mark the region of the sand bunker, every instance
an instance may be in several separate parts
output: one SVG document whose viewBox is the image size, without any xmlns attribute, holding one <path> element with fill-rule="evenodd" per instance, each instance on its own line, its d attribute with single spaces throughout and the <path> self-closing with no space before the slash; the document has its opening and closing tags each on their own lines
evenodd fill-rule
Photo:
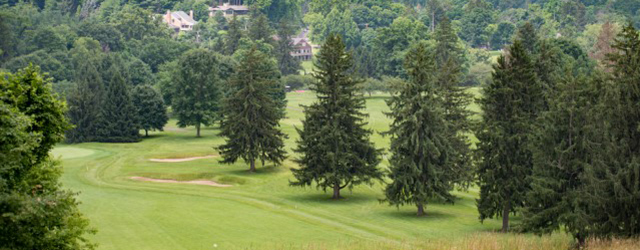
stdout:
<svg viewBox="0 0 640 250">
<path fill-rule="evenodd" d="M 181 181 L 174 180 L 170 179 L 155 179 L 151 178 L 134 176 L 135 177 L 130 177 L 130 179 L 142 181 L 156 182 L 161 183 L 172 183 L 187 184 L 202 185 L 218 187 L 230 187 L 233 185 L 220 184 L 212 181 L 206 180 Z"/>
<path fill-rule="evenodd" d="M 184 162 L 196 160 L 203 159 L 218 157 L 217 155 L 210 155 L 208 156 L 193 157 L 185 158 L 176 158 L 170 159 L 172 158 L 166 159 L 149 159 L 150 161 L 155 162 L 173 163 L 180 162 Z"/>
</svg>

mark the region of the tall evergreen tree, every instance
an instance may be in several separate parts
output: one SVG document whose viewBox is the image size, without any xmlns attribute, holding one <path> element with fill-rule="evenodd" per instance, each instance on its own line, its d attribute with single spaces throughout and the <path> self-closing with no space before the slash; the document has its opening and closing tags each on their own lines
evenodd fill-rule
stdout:
<svg viewBox="0 0 640 250">
<path fill-rule="evenodd" d="M 104 91 L 103 81 L 101 75 L 96 67 L 99 61 L 90 58 L 84 63 L 77 63 L 75 73 L 76 87 L 68 97 L 68 102 L 69 108 L 67 115 L 74 128 L 70 130 L 66 133 L 66 141 L 73 143 L 91 141 L 97 136 L 97 123 Z"/>
<path fill-rule="evenodd" d="M 157 130 L 162 131 L 169 119 L 162 95 L 155 89 L 149 85 L 137 85 L 132 91 L 132 97 L 133 105 L 136 107 L 137 115 L 139 122 L 140 128 L 145 130 L 145 136 L 148 136 L 148 130 Z"/>
<path fill-rule="evenodd" d="M 594 129 L 594 120 L 598 119 L 599 96 L 601 91 L 601 77 L 594 77 L 590 78 L 580 71 L 575 77 L 574 65 L 564 66 L 564 74 L 558 79 L 557 90 L 550 93 L 548 105 L 549 110 L 542 113 L 536 123 L 532 138 L 533 171 L 530 179 L 531 189 L 527 194 L 526 205 L 524 212 L 523 229 L 539 233 L 550 233 L 563 227 L 582 243 L 587 236 L 587 226 L 585 205 L 588 201 L 584 193 L 584 168 L 593 162 L 593 155 L 602 149 L 593 142 L 599 141 L 596 136 L 599 132 Z"/>
<path fill-rule="evenodd" d="M 515 39 L 520 41 L 525 49 L 528 53 L 533 54 L 538 51 L 540 39 L 538 35 L 534 26 L 529 22 L 527 22 L 518 28 Z"/>
<path fill-rule="evenodd" d="M 409 79 L 407 83 L 400 87 L 399 92 L 388 103 L 390 111 L 387 115 L 393 119 L 390 129 L 387 133 L 391 135 L 390 177 L 392 181 L 385 189 L 386 198 L 389 203 L 393 205 L 415 204 L 418 209 L 417 216 L 425 215 L 424 209 L 429 199 L 438 198 L 453 203 L 454 196 L 450 194 L 454 186 L 453 180 L 455 172 L 452 168 L 452 155 L 454 151 L 448 137 L 448 129 L 443 105 L 443 101 L 436 84 L 437 78 L 432 57 L 424 44 L 419 44 L 408 52 L 405 61 L 405 66 Z"/>
<path fill-rule="evenodd" d="M 286 157 L 283 140 L 287 137 L 279 128 L 279 122 L 283 117 L 279 101 L 273 98 L 275 88 L 279 83 L 273 72 L 278 70 L 268 56 L 259 51 L 254 46 L 243 58 L 238 67 L 236 72 L 229 82 L 229 87 L 236 90 L 224 100 L 222 112 L 224 116 L 220 135 L 226 137 L 226 143 L 218 148 L 223 158 L 222 163 L 235 163 L 239 157 L 250 164 L 250 172 L 255 172 L 255 161 L 258 159 L 270 161 L 279 165 Z M 269 68 L 267 64 L 273 64 Z"/>
<path fill-rule="evenodd" d="M 196 126 L 197 137 L 200 137 L 201 125 L 207 126 L 212 124 L 216 119 L 219 103 L 221 96 L 219 84 L 221 80 L 219 75 L 220 61 L 219 57 L 216 53 L 203 49 L 192 49 L 184 54 L 178 61 L 179 68 L 174 79 L 172 107 L 178 119 L 178 126 L 182 127 L 191 126 Z"/>
<path fill-rule="evenodd" d="M 494 66 L 493 81 L 484 90 L 484 95 L 480 102 L 483 113 L 481 124 L 476 132 L 479 142 L 477 151 L 479 160 L 478 172 L 480 191 L 480 197 L 477 201 L 481 221 L 496 216 L 502 216 L 503 220 L 502 231 L 506 232 L 509 227 L 509 215 L 524 204 L 526 192 L 530 189 L 526 178 L 531 174 L 532 162 L 528 139 L 531 133 L 531 126 L 543 105 L 542 88 L 536 77 L 533 64 L 526 50 L 518 39 L 508 50 L 507 55 L 502 55 L 498 60 L 498 64 Z"/>
<path fill-rule="evenodd" d="M 608 91 L 603 101 L 606 125 L 603 130 L 606 136 L 597 159 L 599 164 L 594 167 L 586 168 L 587 196 L 589 200 L 588 217 L 590 224 L 588 228 L 591 235 L 599 237 L 615 236 L 620 237 L 638 236 L 640 232 L 640 176 L 640 113 L 640 38 L 637 30 L 630 24 L 625 26 L 616 39 L 613 46 L 616 52 L 606 56 L 612 68 L 612 84 L 607 87 Z"/>
<path fill-rule="evenodd" d="M 99 119 L 99 126 L 97 134 L 98 136 L 97 140 L 103 142 L 134 142 L 139 140 L 138 129 L 139 131 L 138 115 L 137 111 L 133 103 L 126 83 L 120 72 L 116 68 L 110 69 L 112 77 L 107 88 L 101 107 L 101 111 Z"/>
<path fill-rule="evenodd" d="M 447 61 L 451 59 L 457 64 L 462 65 L 464 62 L 464 48 L 460 47 L 459 42 L 459 38 L 456 33 L 451 24 L 450 20 L 445 16 L 439 23 L 433 37 L 436 42 L 435 56 L 437 65 L 444 65 Z"/>
<path fill-rule="evenodd" d="M 282 20 L 279 25 L 277 32 L 278 39 L 275 46 L 274 51 L 275 56 L 278 62 L 278 67 L 280 71 L 283 76 L 288 75 L 298 74 L 302 68 L 300 61 L 291 55 L 294 50 L 293 43 L 291 39 L 295 34 L 295 30 L 286 20 Z"/>
<path fill-rule="evenodd" d="M 469 117 L 471 113 L 467 108 L 471 102 L 471 95 L 466 92 L 464 88 L 460 86 L 463 76 L 464 50 L 459 45 L 459 39 L 452 27 L 448 18 L 444 17 L 442 21 L 439 23 L 435 33 L 435 39 L 436 43 L 435 56 L 438 74 L 437 79 L 437 86 L 440 90 L 439 92 L 443 100 L 444 115 L 448 127 L 447 132 L 454 151 L 451 155 L 451 163 L 456 171 L 456 176 L 460 178 L 455 182 L 465 187 L 471 182 L 473 175 L 471 163 L 471 154 L 468 140 L 466 135 L 470 132 L 470 126 Z"/>
<path fill-rule="evenodd" d="M 302 129 L 297 129 L 301 139 L 297 140 L 298 146 L 295 150 L 301 156 L 295 160 L 300 165 L 299 169 L 292 170 L 296 181 L 289 183 L 294 186 L 308 186 L 315 182 L 319 188 L 324 190 L 328 188 L 333 189 L 333 199 L 341 199 L 340 190 L 346 187 L 350 188 L 361 183 L 370 183 L 374 180 L 382 178 L 382 172 L 376 167 L 380 161 L 380 153 L 369 139 L 372 131 L 364 128 L 367 115 L 361 112 L 365 107 L 365 101 L 359 90 L 360 81 L 355 80 L 347 71 L 353 66 L 351 55 L 346 52 L 344 43 L 339 35 L 330 35 L 319 53 L 315 65 L 316 70 L 314 76 L 317 81 L 311 89 L 315 91 L 318 99 L 315 103 L 304 108 L 305 118 Z"/>
<path fill-rule="evenodd" d="M 263 14 L 258 14 L 252 18 L 248 31 L 248 37 L 253 40 L 256 41 L 260 40 L 268 44 L 273 44 L 273 31 L 269 24 L 268 18 Z"/>
<path fill-rule="evenodd" d="M 241 26 L 240 22 L 234 14 L 232 20 L 228 24 L 228 28 L 227 33 L 224 40 L 224 54 L 231 55 L 235 53 L 238 48 L 240 44 L 240 40 L 244 37 L 244 33 Z"/>
</svg>

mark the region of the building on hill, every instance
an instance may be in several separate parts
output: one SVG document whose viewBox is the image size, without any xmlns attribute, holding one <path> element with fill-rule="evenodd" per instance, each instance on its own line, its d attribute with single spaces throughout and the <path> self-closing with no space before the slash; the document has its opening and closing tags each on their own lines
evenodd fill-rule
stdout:
<svg viewBox="0 0 640 250">
<path fill-rule="evenodd" d="M 313 48 L 311 44 L 306 37 L 297 37 L 292 39 L 293 44 L 295 49 L 291 55 L 300 60 L 303 61 L 311 60 L 313 57 Z"/>
<path fill-rule="evenodd" d="M 164 16 L 164 22 L 166 23 L 177 32 L 182 31 L 190 31 L 194 28 L 192 27 L 198 22 L 193 19 L 193 11 L 191 10 L 188 15 L 184 11 L 180 11 L 172 12 L 168 9 L 167 12 Z"/>
<path fill-rule="evenodd" d="M 214 1 L 214 7 L 209 7 L 209 16 L 214 16 L 217 11 L 223 11 L 223 16 L 228 17 L 232 17 L 230 16 L 236 15 L 240 16 L 249 14 L 249 10 L 248 6 L 244 5 L 242 0 L 231 0 L 227 1 L 219 0 L 217 4 L 215 0 Z"/>
<path fill-rule="evenodd" d="M 291 54 L 294 57 L 299 60 L 304 61 L 312 60 L 313 56 L 313 45 L 309 41 L 307 37 L 308 30 L 304 29 L 300 34 L 295 37 L 291 39 L 293 44 L 294 50 Z M 273 38 L 276 41 L 280 39 L 278 36 L 274 35 Z"/>
</svg>

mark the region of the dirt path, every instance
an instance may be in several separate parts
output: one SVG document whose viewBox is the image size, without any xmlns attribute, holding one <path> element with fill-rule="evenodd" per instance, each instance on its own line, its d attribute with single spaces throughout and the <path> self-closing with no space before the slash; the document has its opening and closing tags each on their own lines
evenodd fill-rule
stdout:
<svg viewBox="0 0 640 250">
<path fill-rule="evenodd" d="M 181 181 L 179 181 L 171 179 L 156 179 L 144 177 L 135 176 L 129 178 L 135 180 L 144 181 L 162 183 L 172 183 L 187 184 L 202 185 L 218 187 L 230 187 L 233 185 L 220 184 L 212 181 L 206 180 Z"/>
<path fill-rule="evenodd" d="M 166 159 L 149 159 L 149 161 L 156 162 L 172 163 L 183 162 L 191 161 L 195 160 L 211 158 L 218 157 L 218 155 L 210 155 L 208 156 L 193 157 L 185 158 L 176 158 L 170 159 L 172 158 Z"/>
</svg>

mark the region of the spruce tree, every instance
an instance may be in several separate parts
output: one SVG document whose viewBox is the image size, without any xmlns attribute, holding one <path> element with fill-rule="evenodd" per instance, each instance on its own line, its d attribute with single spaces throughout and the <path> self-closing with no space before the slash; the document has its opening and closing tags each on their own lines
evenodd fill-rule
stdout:
<svg viewBox="0 0 640 250">
<path fill-rule="evenodd" d="M 234 14 L 232 20 L 228 24 L 228 28 L 227 33 L 224 40 L 224 55 L 233 55 L 238 48 L 240 44 L 240 40 L 244 37 L 244 33 L 241 26 L 240 22 Z"/>
<path fill-rule="evenodd" d="M 119 70 L 112 68 L 110 70 L 112 77 L 110 81 L 102 103 L 97 135 L 97 141 L 104 142 L 134 142 L 139 140 L 138 129 L 139 131 L 138 115 L 137 111 L 133 103 L 126 83 Z"/>
<path fill-rule="evenodd" d="M 376 167 L 380 161 L 380 152 L 369 139 L 372 131 L 365 128 L 366 124 L 364 119 L 368 116 L 361 111 L 365 108 L 365 101 L 359 89 L 360 82 L 347 72 L 353 65 L 351 55 L 346 52 L 344 43 L 339 35 L 330 35 L 323 46 L 317 57 L 315 74 L 316 82 L 311 88 L 317 94 L 317 101 L 311 105 L 304 108 L 305 118 L 302 129 L 297 129 L 300 136 L 295 151 L 301 156 L 295 160 L 301 167 L 292 171 L 296 180 L 289 184 L 296 186 L 308 186 L 315 182 L 318 187 L 326 191 L 327 188 L 333 189 L 333 199 L 341 199 L 340 190 L 346 187 L 351 188 L 356 185 L 363 183 L 371 184 L 373 180 L 382 178 L 382 172 Z"/>
<path fill-rule="evenodd" d="M 450 20 L 446 16 L 439 22 L 434 34 L 434 40 L 436 41 L 435 56 L 437 65 L 444 65 L 447 61 L 451 59 L 455 63 L 459 65 L 464 64 L 464 48 L 460 47 L 459 42 L 459 38 L 456 33 L 451 24 Z"/>
<path fill-rule="evenodd" d="M 602 114 L 606 114 L 603 128 L 600 132 L 606 135 L 596 159 L 599 164 L 585 169 L 587 186 L 586 197 L 589 201 L 588 211 L 589 229 L 590 234 L 597 237 L 631 237 L 640 235 L 640 168 L 640 104 L 640 38 L 637 30 L 630 24 L 625 27 L 615 40 L 613 47 L 617 52 L 607 55 L 608 63 L 612 69 L 611 77 L 612 83 L 606 89 L 608 90 L 603 100 L 604 109 Z"/>
<path fill-rule="evenodd" d="M 471 95 L 466 92 L 464 88 L 460 86 L 463 76 L 464 53 L 463 49 L 459 47 L 459 39 L 452 28 L 449 19 L 444 17 L 442 21 L 439 23 L 435 33 L 435 37 L 436 45 L 435 54 L 438 75 L 436 85 L 443 100 L 444 115 L 448 127 L 447 131 L 449 139 L 455 152 L 451 154 L 451 162 L 458 178 L 456 183 L 461 185 L 461 187 L 466 187 L 473 180 L 473 171 L 472 171 L 470 146 L 466 134 L 470 133 L 470 124 L 469 117 L 471 113 L 467 108 L 471 102 Z"/>
<path fill-rule="evenodd" d="M 387 115 L 393 119 L 390 129 L 386 134 L 391 135 L 390 177 L 392 181 L 385 189 L 386 200 L 393 205 L 415 204 L 418 209 L 417 216 L 425 215 L 424 209 L 429 199 L 437 198 L 453 203 L 454 196 L 450 193 L 454 187 L 455 173 L 452 160 L 455 152 L 451 145 L 442 97 L 436 84 L 437 78 L 431 53 L 426 48 L 425 44 L 419 44 L 409 51 L 405 59 L 405 68 L 409 79 L 407 83 L 400 87 L 399 92 L 388 103 L 390 111 Z"/>
<path fill-rule="evenodd" d="M 137 85 L 132 91 L 132 97 L 133 105 L 136 107 L 137 115 L 139 122 L 140 128 L 145 130 L 145 136 L 148 136 L 148 130 L 157 130 L 162 131 L 169 119 L 162 95 L 155 89 L 149 85 Z"/>
<path fill-rule="evenodd" d="M 221 65 L 220 60 L 220 56 L 214 52 L 203 49 L 192 49 L 181 56 L 178 62 L 178 67 L 177 72 L 174 77 L 172 108 L 178 120 L 178 126 L 182 127 L 191 126 L 196 126 L 196 137 L 200 137 L 201 125 L 209 126 L 216 120 L 219 107 L 219 102 L 221 98 L 220 88 L 221 82 L 220 71 Z"/>
<path fill-rule="evenodd" d="M 73 143 L 85 142 L 94 140 L 97 134 L 97 123 L 100 111 L 100 107 L 104 92 L 104 87 L 101 75 L 96 67 L 98 61 L 94 60 L 89 60 L 85 63 L 76 65 L 75 76 L 76 88 L 70 94 L 67 99 L 69 108 L 67 112 L 67 116 L 74 127 L 66 133 L 66 141 Z"/>
<path fill-rule="evenodd" d="M 248 37 L 254 41 L 258 41 L 260 40 L 268 44 L 273 44 L 273 31 L 269 24 L 268 18 L 263 14 L 259 14 L 252 17 L 252 18 L 248 32 Z"/>
<path fill-rule="evenodd" d="M 530 54 L 537 53 L 539 46 L 540 39 L 538 35 L 534 26 L 529 21 L 520 26 L 517 31 L 515 40 L 519 40 L 526 51 Z"/>
<path fill-rule="evenodd" d="M 279 84 L 277 76 L 277 69 L 274 62 L 266 55 L 259 51 L 254 47 L 245 55 L 239 64 L 236 72 L 229 82 L 229 87 L 235 90 L 232 94 L 224 99 L 222 111 L 224 116 L 220 135 L 226 137 L 226 143 L 219 147 L 222 158 L 222 163 L 235 163 L 240 157 L 250 165 L 250 172 L 255 172 L 255 160 L 269 161 L 279 165 L 286 157 L 283 140 L 287 137 L 279 128 L 279 122 L 283 117 L 279 101 L 273 98 L 273 92 Z"/>
<path fill-rule="evenodd" d="M 543 105 L 542 88 L 535 74 L 533 63 L 521 42 L 517 39 L 512 46 L 508 49 L 507 54 L 499 57 L 498 64 L 494 66 L 493 81 L 484 88 L 484 94 L 480 102 L 483 113 L 482 120 L 476 132 L 479 141 L 477 150 L 478 158 L 478 172 L 480 192 L 480 197 L 477 201 L 481 221 L 496 216 L 502 216 L 503 222 L 502 231 L 506 232 L 509 227 L 509 214 L 515 211 L 524 204 L 526 192 L 530 189 L 526 178 L 531 174 L 532 162 L 528 139 L 531 133 L 531 127 Z"/>
<path fill-rule="evenodd" d="M 290 54 L 294 51 L 294 47 L 291 39 L 295 34 L 295 30 L 286 20 L 282 20 L 279 25 L 277 32 L 278 39 L 275 46 L 274 51 L 275 56 L 278 62 L 278 67 L 280 71 L 283 76 L 290 75 L 298 74 L 302 68 L 300 61 Z"/>
<path fill-rule="evenodd" d="M 594 120 L 598 119 L 598 106 L 601 89 L 600 79 L 598 75 L 590 77 L 581 72 L 574 73 L 574 65 L 566 65 L 557 85 L 557 90 L 549 93 L 548 111 L 542 112 L 536 123 L 531 139 L 531 147 L 534 164 L 532 174 L 529 180 L 532 189 L 527 193 L 526 206 L 523 212 L 523 229 L 540 234 L 545 233 L 550 233 L 563 227 L 580 242 L 584 241 L 587 235 L 587 226 L 585 204 L 589 202 L 584 193 L 584 169 L 591 164 L 593 157 L 601 148 L 593 143 L 599 141 L 597 137 L 598 131 L 594 129 Z"/>
</svg>

